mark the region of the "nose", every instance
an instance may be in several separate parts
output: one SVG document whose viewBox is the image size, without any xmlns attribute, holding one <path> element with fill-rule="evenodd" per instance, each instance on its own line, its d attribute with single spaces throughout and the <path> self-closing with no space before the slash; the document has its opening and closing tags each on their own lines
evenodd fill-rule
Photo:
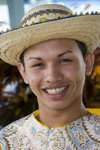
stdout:
<svg viewBox="0 0 100 150">
<path fill-rule="evenodd" d="M 52 65 L 49 65 L 45 71 L 46 71 L 45 74 L 45 82 L 51 83 L 55 83 L 59 81 L 62 81 L 63 79 L 63 74 L 60 68 L 56 65 L 50 64 Z"/>
</svg>

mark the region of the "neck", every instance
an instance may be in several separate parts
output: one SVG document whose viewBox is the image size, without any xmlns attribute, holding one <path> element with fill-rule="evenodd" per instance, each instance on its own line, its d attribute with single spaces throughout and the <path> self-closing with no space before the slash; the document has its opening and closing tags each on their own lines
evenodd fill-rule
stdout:
<svg viewBox="0 0 100 150">
<path fill-rule="evenodd" d="M 36 117 L 38 120 L 39 121 L 44 124 L 50 127 L 51 128 L 62 125 L 71 123 L 72 122 L 76 120 L 77 120 L 77 119 L 89 114 L 89 113 L 84 106 L 83 103 L 80 103 L 80 105 L 78 100 L 78 103 L 72 105 L 68 108 L 66 108 L 59 110 L 50 109 L 50 108 L 41 109 L 42 107 L 39 108 L 39 116 Z"/>
</svg>

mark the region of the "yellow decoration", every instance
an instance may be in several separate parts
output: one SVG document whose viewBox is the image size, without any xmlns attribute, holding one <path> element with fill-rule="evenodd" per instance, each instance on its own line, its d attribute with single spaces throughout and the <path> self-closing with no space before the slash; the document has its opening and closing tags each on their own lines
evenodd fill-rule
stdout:
<svg viewBox="0 0 100 150">
<path fill-rule="evenodd" d="M 70 12 L 67 16 L 71 16 Z"/>
<path fill-rule="evenodd" d="M 46 21 L 50 21 L 50 19 L 46 19 Z"/>
<path fill-rule="evenodd" d="M 91 13 L 92 14 L 94 14 L 93 10 Z"/>
<path fill-rule="evenodd" d="M 95 14 L 98 14 L 97 10 L 96 12 L 95 10 Z"/>
<path fill-rule="evenodd" d="M 6 30 L 7 31 L 9 31 L 8 27 Z"/>
<path fill-rule="evenodd" d="M 64 18 L 64 15 L 61 15 L 60 18 Z"/>
<path fill-rule="evenodd" d="M 80 11 L 80 15 L 83 15 L 82 11 L 81 13 Z"/>
<path fill-rule="evenodd" d="M 28 18 L 29 22 L 31 19 L 32 18 Z"/>
<path fill-rule="evenodd" d="M 85 15 L 89 15 L 89 12 L 86 12 Z"/>
<path fill-rule="evenodd" d="M 21 26 L 22 25 L 18 25 L 17 28 L 20 28 Z"/>
<path fill-rule="evenodd" d="M 4 33 L 3 29 L 2 31 L 1 29 L 1 33 Z"/>
<path fill-rule="evenodd" d="M 40 18 L 39 21 L 40 22 L 48 21 L 47 20 L 47 18 L 43 17 L 44 18 Z"/>
<path fill-rule="evenodd" d="M 55 12 L 52 13 L 56 15 L 57 12 L 53 11 Z"/>
<path fill-rule="evenodd" d="M 25 20 L 24 23 L 27 23 L 27 20 Z"/>
<path fill-rule="evenodd" d="M 35 21 L 34 23 L 33 20 L 31 24 L 35 24 Z"/>
<path fill-rule="evenodd" d="M 52 19 L 54 20 L 58 19 L 56 18 L 56 17 Z M 63 18 L 62 16 L 61 18 Z"/>
<path fill-rule="evenodd" d="M 28 26 L 28 24 L 23 25 L 26 26 Z"/>
<path fill-rule="evenodd" d="M 16 28 L 12 27 L 12 31 L 13 30 Z"/>
<path fill-rule="evenodd" d="M 75 12 L 74 16 L 76 16 L 78 14 Z"/>
</svg>

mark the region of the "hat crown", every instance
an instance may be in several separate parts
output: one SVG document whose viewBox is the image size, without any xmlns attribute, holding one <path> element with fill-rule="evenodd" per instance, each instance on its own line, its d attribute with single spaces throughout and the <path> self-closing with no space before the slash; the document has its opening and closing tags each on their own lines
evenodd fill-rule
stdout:
<svg viewBox="0 0 100 150">
<path fill-rule="evenodd" d="M 26 13 L 21 20 L 21 21 L 25 19 L 27 17 L 33 13 L 43 10 L 50 9 L 57 9 L 67 11 L 70 13 L 73 13 L 72 10 L 67 7 L 63 5 L 57 4 L 43 4 L 45 5 L 41 5 L 33 8 Z"/>
<path fill-rule="evenodd" d="M 26 13 L 22 19 L 20 24 L 23 26 L 31 25 L 32 24 L 46 21 L 54 19 L 67 17 L 68 15 L 72 15 L 73 12 L 67 7 L 62 5 L 56 4 L 47 4 L 39 6 L 38 6 L 32 9 Z"/>
</svg>

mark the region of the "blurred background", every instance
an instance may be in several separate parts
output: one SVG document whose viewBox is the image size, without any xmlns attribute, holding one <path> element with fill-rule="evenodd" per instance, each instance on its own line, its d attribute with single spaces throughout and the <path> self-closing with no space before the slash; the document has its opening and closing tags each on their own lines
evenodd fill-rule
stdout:
<svg viewBox="0 0 100 150">
<path fill-rule="evenodd" d="M 10 65 L 4 62 L 0 59 L 0 128 L 1 128 L 16 120 L 25 116 L 38 109 L 38 107 L 37 100 L 35 96 L 31 91 L 28 85 L 26 85 L 23 81 L 21 76 L 18 71 L 17 67 L 13 66 Z M 56 3 L 68 6 L 74 12 L 80 13 L 81 12 L 85 13 L 87 12 L 96 11 L 100 12 L 100 1 L 98 0 L 0 0 L 0 32 L 2 31 L 6 31 L 7 28 L 11 29 L 11 27 L 15 27 L 19 24 L 22 17 L 27 11 L 36 6 L 43 4 L 52 3 Z M 83 98 L 84 105 L 88 108 L 100 108 L 100 47 L 97 47 L 95 51 L 94 50 L 95 58 L 95 62 L 91 76 L 87 76 L 86 79 L 84 87 Z"/>
</svg>

